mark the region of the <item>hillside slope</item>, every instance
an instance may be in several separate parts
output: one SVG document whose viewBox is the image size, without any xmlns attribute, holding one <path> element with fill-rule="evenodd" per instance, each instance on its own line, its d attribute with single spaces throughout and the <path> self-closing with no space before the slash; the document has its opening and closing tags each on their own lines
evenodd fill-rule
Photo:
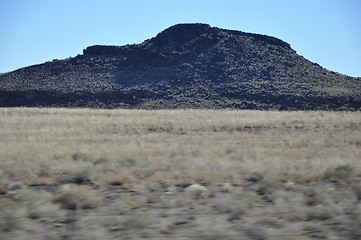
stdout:
<svg viewBox="0 0 361 240">
<path fill-rule="evenodd" d="M 90 46 L 83 50 L 83 54 L 72 58 L 53 61 L 20 69 L 0 76 L 0 106 L 75 106 L 108 107 L 164 108 L 238 108 L 261 109 L 336 109 L 357 110 L 361 108 L 361 78 L 355 78 L 329 71 L 297 54 L 288 43 L 276 38 L 268 36 L 216 28 L 205 24 L 178 24 L 163 31 L 155 37 L 138 44 L 122 46 Z M 125 93 L 126 99 L 122 99 Z"/>
</svg>

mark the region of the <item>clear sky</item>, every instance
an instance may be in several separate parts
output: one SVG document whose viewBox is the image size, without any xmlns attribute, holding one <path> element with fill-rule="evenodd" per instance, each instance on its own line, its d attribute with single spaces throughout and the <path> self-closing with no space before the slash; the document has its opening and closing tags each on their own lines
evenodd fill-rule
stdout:
<svg viewBox="0 0 361 240">
<path fill-rule="evenodd" d="M 178 23 L 206 23 L 216 27 L 269 35 L 279 38 L 291 44 L 291 47 L 304 57 L 330 70 L 353 76 L 361 77 L 361 0 L 219 0 L 215 1 L 211 0 L 93 0 L 0 0 L 0 72 L 10 71 L 23 67 L 57 59 L 72 57 L 82 53 L 83 49 L 91 45 L 119 45 L 139 43 L 154 36 L 166 28 Z"/>
</svg>

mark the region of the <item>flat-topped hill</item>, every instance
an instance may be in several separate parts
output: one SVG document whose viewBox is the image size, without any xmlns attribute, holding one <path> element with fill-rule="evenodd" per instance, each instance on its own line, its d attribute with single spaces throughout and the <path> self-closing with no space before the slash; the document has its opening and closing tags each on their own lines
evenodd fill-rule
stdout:
<svg viewBox="0 0 361 240">
<path fill-rule="evenodd" d="M 274 37 L 212 27 L 206 24 L 178 24 L 163 31 L 156 36 L 139 44 L 120 46 L 90 46 L 83 50 L 83 54 L 72 58 L 53 61 L 20 69 L 0 76 L 0 106 L 79 106 L 102 107 L 168 108 L 237 108 L 260 109 L 326 109 L 353 110 L 361 108 L 361 79 L 347 76 L 327 70 L 297 54 L 288 43 Z M 65 95 L 70 93 L 78 93 L 67 100 Z M 11 93 L 8 91 L 16 91 L 18 97 Z M 127 95 L 127 99 L 123 101 L 123 94 Z M 56 97 L 63 99 L 57 102 Z"/>
</svg>

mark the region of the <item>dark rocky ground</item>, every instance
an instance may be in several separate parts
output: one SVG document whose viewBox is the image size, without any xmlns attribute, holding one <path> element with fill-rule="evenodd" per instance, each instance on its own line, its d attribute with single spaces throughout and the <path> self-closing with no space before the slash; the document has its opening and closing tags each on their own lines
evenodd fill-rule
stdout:
<svg viewBox="0 0 361 240">
<path fill-rule="evenodd" d="M 138 44 L 122 46 L 91 46 L 86 48 L 81 55 L 71 58 L 53 61 L 16 70 L 12 72 L 0 75 L 0 106 L 46 106 L 112 108 L 213 108 L 257 109 L 308 110 L 318 109 L 337 110 L 359 110 L 361 106 L 361 79 L 347 76 L 327 70 L 297 54 L 288 43 L 276 38 L 268 36 L 216 28 L 205 24 L 179 24 L 166 29 L 155 37 Z"/>
</svg>

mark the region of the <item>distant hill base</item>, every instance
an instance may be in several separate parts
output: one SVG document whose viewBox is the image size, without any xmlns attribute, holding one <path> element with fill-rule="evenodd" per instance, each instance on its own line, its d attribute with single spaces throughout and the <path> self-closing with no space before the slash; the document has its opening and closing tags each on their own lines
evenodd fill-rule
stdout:
<svg viewBox="0 0 361 240">
<path fill-rule="evenodd" d="M 234 95 L 225 95 L 222 101 L 199 101 L 199 99 L 190 99 L 180 102 L 168 96 L 147 91 L 136 90 L 130 91 L 109 91 L 105 92 L 75 91 L 52 91 L 31 90 L 27 91 L 0 91 L 0 107 L 59 107 L 82 108 L 96 108 L 111 109 L 115 108 L 140 109 L 185 109 L 189 108 L 202 109 L 244 109 L 267 110 L 320 110 L 355 111 L 361 109 L 361 99 L 350 97 L 307 97 L 287 95 L 268 95 L 264 94 Z"/>
<path fill-rule="evenodd" d="M 50 61 L 42 64 L 31 66 L 0 75 L 0 107 L 72 107 L 117 108 L 168 109 L 191 108 L 222 109 L 246 109 L 313 110 L 361 110 L 361 78 L 356 78 L 330 71 L 312 62 L 297 54 L 288 43 L 274 37 L 212 27 L 206 24 L 178 24 L 163 31 L 156 36 L 139 44 L 120 46 L 90 46 L 83 50 L 83 54 L 72 58 Z"/>
</svg>

